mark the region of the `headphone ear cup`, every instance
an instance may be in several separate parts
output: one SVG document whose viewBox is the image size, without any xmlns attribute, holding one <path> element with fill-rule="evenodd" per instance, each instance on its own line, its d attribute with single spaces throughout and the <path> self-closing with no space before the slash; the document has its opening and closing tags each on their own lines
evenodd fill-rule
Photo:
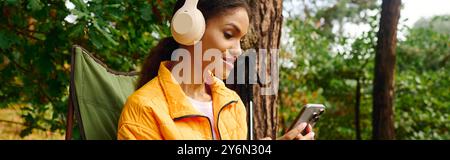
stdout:
<svg viewBox="0 0 450 160">
<path fill-rule="evenodd" d="M 193 37 L 192 36 L 193 42 L 191 43 L 193 43 L 197 42 L 201 40 L 205 32 L 206 26 L 206 22 L 202 13 L 200 10 L 196 9 L 196 13 L 195 15 L 196 19 L 195 24 L 196 22 L 196 28 L 195 26 L 194 31 L 195 33 Z"/>
<path fill-rule="evenodd" d="M 185 45 L 194 45 L 196 41 L 197 42 L 200 41 L 203 36 L 204 32 L 205 32 L 206 24 L 204 17 L 200 10 L 199 11 L 196 7 L 194 10 L 190 10 L 185 8 L 182 8 L 176 12 L 172 20 L 171 27 L 171 31 L 174 38 L 178 43 Z"/>
</svg>

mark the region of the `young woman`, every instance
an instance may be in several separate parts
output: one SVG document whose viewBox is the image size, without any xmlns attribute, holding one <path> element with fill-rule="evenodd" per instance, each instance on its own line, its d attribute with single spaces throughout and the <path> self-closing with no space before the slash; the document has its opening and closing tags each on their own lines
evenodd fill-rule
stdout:
<svg viewBox="0 0 450 160">
<path fill-rule="evenodd" d="M 142 68 L 140 79 L 137 86 L 138 90 L 128 98 L 121 115 L 118 128 L 118 139 L 125 140 L 139 139 L 158 140 L 179 140 L 183 139 L 194 140 L 247 140 L 247 116 L 245 107 L 237 94 L 225 86 L 222 80 L 216 77 L 227 77 L 233 68 L 233 64 L 241 53 L 240 41 L 247 33 L 249 26 L 249 7 L 245 0 L 199 0 L 197 7 L 203 15 L 206 23 L 205 29 L 201 39 L 201 53 L 205 53 L 207 50 L 214 49 L 221 52 L 221 59 L 217 60 L 223 65 L 223 72 L 213 75 L 214 71 L 206 72 L 191 72 L 190 81 L 195 76 L 202 77 L 200 83 L 186 83 L 175 78 L 173 68 L 181 62 L 171 60 L 172 53 L 179 49 L 186 49 L 192 58 L 186 61 L 194 68 L 198 67 L 207 70 L 207 66 L 213 61 L 203 61 L 203 57 L 194 56 L 194 49 L 199 43 L 184 45 L 179 43 L 172 37 L 165 38 L 150 52 L 150 56 L 146 59 Z M 312 129 L 304 123 L 278 139 L 288 140 L 297 139 L 313 139 L 314 131 L 304 136 L 300 132 L 304 129 Z M 185 4 L 185 0 L 178 0 L 173 11 L 177 11 Z M 196 63 L 196 58 L 202 58 L 201 63 Z"/>
</svg>

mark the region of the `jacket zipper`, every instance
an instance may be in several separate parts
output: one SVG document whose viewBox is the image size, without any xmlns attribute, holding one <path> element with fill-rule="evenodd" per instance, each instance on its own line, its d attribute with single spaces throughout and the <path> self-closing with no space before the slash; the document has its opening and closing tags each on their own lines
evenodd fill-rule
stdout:
<svg viewBox="0 0 450 160">
<path fill-rule="evenodd" d="M 237 103 L 239 101 L 230 101 L 230 102 L 226 104 L 222 107 L 218 113 L 217 119 L 218 117 L 216 124 L 216 126 L 218 130 L 219 140 L 222 140 L 221 133 L 220 135 L 220 130 L 218 124 L 219 124 L 220 114 L 223 109 L 227 106 L 233 103 Z"/>
<path fill-rule="evenodd" d="M 213 127 L 211 123 L 211 122 L 207 116 L 199 115 L 185 115 L 185 116 L 174 118 L 174 120 L 177 120 L 175 121 L 182 119 L 187 118 L 202 117 L 207 119 L 210 126 L 210 128 L 212 140 L 214 140 Z"/>
<path fill-rule="evenodd" d="M 174 120 L 178 120 L 182 119 L 187 118 L 202 117 L 207 119 L 210 126 L 210 128 L 212 140 L 215 140 L 214 133 L 213 135 L 214 130 L 213 125 L 212 126 L 211 122 L 207 116 L 199 115 L 185 115 L 185 116 L 174 118 Z M 218 124 L 219 124 L 220 114 L 223 109 L 227 106 L 233 103 L 237 103 L 239 101 L 230 101 L 230 102 L 226 104 L 222 107 L 218 113 L 218 118 L 216 124 L 216 126 L 218 130 L 219 140 L 222 140 L 221 133 L 220 135 L 220 130 Z"/>
</svg>

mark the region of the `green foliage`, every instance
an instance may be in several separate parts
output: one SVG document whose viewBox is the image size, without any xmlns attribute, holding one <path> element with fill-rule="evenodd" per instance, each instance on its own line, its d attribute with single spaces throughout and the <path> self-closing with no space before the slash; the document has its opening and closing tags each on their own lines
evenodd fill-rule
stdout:
<svg viewBox="0 0 450 160">
<path fill-rule="evenodd" d="M 122 71 L 131 71 L 138 70 L 142 59 L 148 54 L 149 49 L 157 43 L 159 39 L 169 35 L 168 18 L 175 0 L 153 1 L 90 0 L 92 1 L 78 0 L 65 1 L 59 0 L 0 0 L 0 7 L 0 108 L 15 105 L 21 105 L 21 113 L 27 127 L 22 131 L 21 136 L 29 135 L 34 129 L 64 132 L 68 97 L 68 89 L 70 69 L 70 51 L 72 45 L 77 44 L 96 53 L 95 55 L 114 69 Z M 302 16 L 286 16 L 284 29 L 288 36 L 281 40 L 288 42 L 282 45 L 279 100 L 280 108 L 280 135 L 284 132 L 304 104 L 309 103 L 324 103 L 328 108 L 325 114 L 315 128 L 319 139 L 355 139 L 354 109 L 357 78 L 361 83 L 361 100 L 360 115 L 361 135 L 363 139 L 371 139 L 372 84 L 377 26 L 379 17 L 369 16 L 368 11 L 375 12 L 380 8 L 375 0 L 361 0 L 325 1 L 305 0 Z M 396 133 L 398 139 L 450 139 L 449 129 L 450 125 L 450 68 L 449 64 L 450 52 L 448 25 L 448 16 L 440 16 L 430 19 L 424 19 L 416 23 L 416 27 L 408 30 L 405 40 L 398 42 L 395 105 Z M 345 36 L 343 32 L 347 23 L 368 24 L 371 29 L 356 37 Z M 73 3 L 75 7 L 71 10 L 65 6 Z"/>
<path fill-rule="evenodd" d="M 25 120 L 26 129 L 22 132 L 21 136 L 26 136 L 34 129 L 64 132 L 70 68 L 70 51 L 72 45 L 78 44 L 96 53 L 95 55 L 114 69 L 122 71 L 131 71 L 138 70 L 142 59 L 147 55 L 150 48 L 156 44 L 160 37 L 165 37 L 170 33 L 168 29 L 168 19 L 171 13 L 171 9 L 176 0 L 154 1 L 131 1 L 111 0 L 107 1 L 97 0 L 86 1 L 78 0 L 65 1 L 59 0 L 1 0 L 0 5 L 0 82 L 2 86 L 0 90 L 0 107 L 6 107 L 10 104 L 18 104 L 22 106 L 22 116 Z M 78 17 L 71 23 L 65 18 L 69 15 Z M 72 9 L 66 8 L 66 4 L 72 4 L 76 7 Z"/>
<path fill-rule="evenodd" d="M 317 124 L 315 131 L 320 139 L 351 139 L 355 137 L 354 113 L 356 82 L 359 79 L 362 84 L 361 111 L 360 115 L 362 132 L 362 138 L 369 139 L 371 130 L 370 124 L 371 104 L 371 81 L 373 66 L 373 61 L 375 53 L 376 33 L 378 21 L 379 17 L 366 15 L 362 17 L 359 13 L 371 8 L 370 6 L 354 4 L 360 8 L 348 8 L 339 2 L 329 7 L 319 8 L 316 14 L 302 19 L 298 17 L 287 19 L 285 25 L 289 32 L 290 43 L 282 47 L 286 51 L 281 54 L 282 63 L 288 59 L 293 66 L 282 66 L 280 76 L 280 110 L 282 124 L 281 129 L 282 134 L 304 104 L 309 103 L 323 103 L 328 107 L 325 115 L 321 117 L 320 123 Z M 357 19 L 362 19 L 370 25 L 371 29 L 358 37 L 346 37 L 340 32 L 332 32 L 329 24 L 334 20 L 342 20 L 349 19 L 346 23 L 357 21 Z"/>
<path fill-rule="evenodd" d="M 450 34 L 450 15 L 443 15 L 439 16 L 436 16 L 432 18 L 422 18 L 420 19 L 414 24 L 415 28 L 420 28 L 431 29 L 439 33 Z"/>
<path fill-rule="evenodd" d="M 303 16 L 290 16 L 285 22 L 285 28 L 288 32 L 287 43 L 282 45 L 279 100 L 280 108 L 280 134 L 283 134 L 305 103 L 324 103 L 328 108 L 315 128 L 317 135 L 319 139 L 356 139 L 355 125 L 356 79 L 361 80 L 361 94 L 360 117 L 361 135 L 362 139 L 371 139 L 372 135 L 371 115 L 372 111 L 372 86 L 376 40 L 379 20 L 379 16 L 369 16 L 366 12 L 374 7 L 347 1 L 340 1 L 335 3 L 329 2 L 324 5 L 304 9 Z M 447 16 L 438 16 L 433 18 L 420 20 L 413 29 L 398 28 L 406 34 L 406 39 L 398 42 L 397 60 L 395 85 L 395 124 L 397 139 L 449 139 L 450 112 L 449 93 L 450 68 L 449 64 L 450 56 L 449 34 L 446 27 L 450 22 Z M 370 25 L 370 30 L 356 37 L 345 36 L 341 25 L 346 23 L 365 24 Z M 312 0 L 313 4 L 318 2 Z M 302 4 L 307 6 L 309 3 Z"/>
<path fill-rule="evenodd" d="M 398 61 L 396 87 L 396 101 L 395 105 L 397 138 L 402 139 L 449 139 L 450 135 L 449 131 L 450 125 L 450 89 L 450 66 L 449 62 L 450 56 L 450 45 L 448 40 L 450 39 L 450 33 L 440 33 L 439 30 L 436 31 L 432 28 L 417 27 L 410 30 L 405 41 L 400 42 L 397 53 L 398 55 Z"/>
</svg>

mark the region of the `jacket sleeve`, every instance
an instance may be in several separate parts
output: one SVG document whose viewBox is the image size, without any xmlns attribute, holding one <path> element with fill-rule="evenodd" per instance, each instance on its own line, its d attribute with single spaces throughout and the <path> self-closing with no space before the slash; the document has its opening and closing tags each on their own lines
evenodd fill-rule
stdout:
<svg viewBox="0 0 450 160">
<path fill-rule="evenodd" d="M 117 138 L 119 140 L 159 140 L 163 139 L 161 134 L 157 123 L 154 118 L 153 113 L 150 107 L 145 106 L 132 100 L 128 100 L 125 105 L 119 120 Z"/>
</svg>

